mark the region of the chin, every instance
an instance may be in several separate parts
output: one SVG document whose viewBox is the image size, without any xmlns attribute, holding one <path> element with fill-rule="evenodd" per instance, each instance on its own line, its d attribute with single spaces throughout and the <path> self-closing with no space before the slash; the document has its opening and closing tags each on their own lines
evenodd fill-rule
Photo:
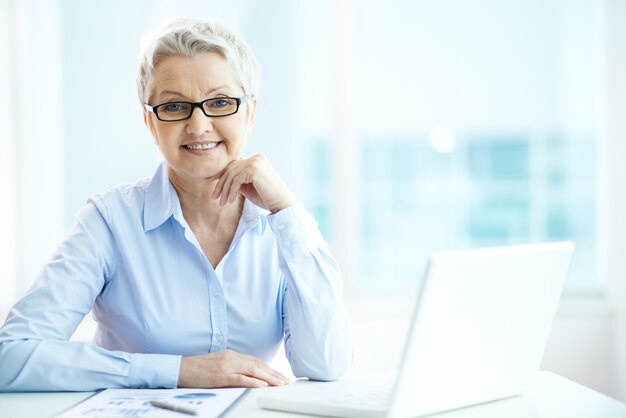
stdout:
<svg viewBox="0 0 626 418">
<path fill-rule="evenodd" d="M 214 177 L 218 175 L 223 171 L 227 164 L 213 164 L 206 167 L 199 168 L 198 170 L 195 170 L 194 177 L 201 179 L 208 179 Z"/>
</svg>

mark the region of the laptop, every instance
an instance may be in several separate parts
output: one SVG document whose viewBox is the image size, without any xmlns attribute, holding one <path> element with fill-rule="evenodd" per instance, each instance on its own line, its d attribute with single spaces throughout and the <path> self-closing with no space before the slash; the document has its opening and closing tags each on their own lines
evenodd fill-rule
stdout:
<svg viewBox="0 0 626 418">
<path fill-rule="evenodd" d="M 285 387 L 267 388 L 258 392 L 257 401 L 261 408 L 324 416 L 364 418 L 370 417 L 403 418 L 422 416 L 520 395 L 530 389 L 540 364 L 575 246 L 570 242 L 551 243 L 489 248 L 436 253 L 429 260 L 422 285 L 416 299 L 415 307 L 398 371 L 390 375 L 328 382 L 297 381 Z"/>
</svg>

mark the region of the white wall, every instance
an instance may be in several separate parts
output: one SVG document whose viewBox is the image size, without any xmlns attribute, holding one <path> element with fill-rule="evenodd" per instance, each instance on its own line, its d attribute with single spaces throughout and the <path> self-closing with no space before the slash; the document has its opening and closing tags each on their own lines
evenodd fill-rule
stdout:
<svg viewBox="0 0 626 418">
<path fill-rule="evenodd" d="M 61 79 L 58 5 L 56 1 L 40 2 L 36 6 L 30 2 L 9 1 L 0 3 L 0 21 L 4 21 L 0 28 L 3 32 L 0 46 L 0 93 L 0 143 L 2 147 L 0 162 L 2 205 L 0 212 L 2 231 L 0 242 L 0 265 L 6 290 L 0 298 L 0 311 L 5 310 L 15 298 L 26 290 L 65 233 L 61 220 L 63 183 L 61 179 L 63 160 Z M 24 277 L 32 278 L 28 281 L 17 279 Z"/>
<path fill-rule="evenodd" d="M 601 17 L 605 23 L 604 30 L 601 34 L 603 49 L 598 57 L 601 62 L 601 71 L 600 78 L 604 80 L 598 118 L 601 122 L 602 133 L 601 138 L 602 147 L 599 157 L 599 166 L 604 168 L 599 181 L 602 186 L 600 194 L 601 208 L 600 213 L 604 222 L 601 226 L 601 242 L 605 245 L 602 249 L 604 256 L 604 273 L 607 279 L 608 300 L 614 316 L 612 326 L 615 355 L 612 367 L 615 371 L 615 389 L 620 399 L 626 401 L 626 263 L 623 258 L 626 251 L 626 170 L 626 8 L 626 2 L 618 0 L 603 0 L 601 4 Z"/>
<path fill-rule="evenodd" d="M 0 66 L 0 150 L 0 192 L 2 196 L 2 204 L 0 204 L 0 254 L 0 277 L 4 278 L 4 282 L 0 296 L 0 315 L 14 301 L 18 294 L 16 281 L 11 278 L 17 277 L 17 253 L 16 249 L 17 227 L 15 220 L 17 208 L 14 203 L 17 198 L 16 166 L 17 148 L 15 141 L 16 136 L 14 119 L 15 115 L 12 97 L 14 97 L 13 82 L 15 67 L 6 63 Z M 10 8 L 8 2 L 0 2 L 0 51 L 4 51 L 7 61 L 14 59 L 15 52 L 10 43 L 9 32 L 12 28 Z"/>
<path fill-rule="evenodd" d="M 618 376 L 615 368 L 617 357 L 614 342 L 613 315 L 606 301 L 601 299 L 577 300 L 569 300 L 563 301 L 557 314 L 544 356 L 541 367 L 545 370 L 549 370 L 622 401 L 626 401 L 621 395 L 616 385 Z"/>
</svg>

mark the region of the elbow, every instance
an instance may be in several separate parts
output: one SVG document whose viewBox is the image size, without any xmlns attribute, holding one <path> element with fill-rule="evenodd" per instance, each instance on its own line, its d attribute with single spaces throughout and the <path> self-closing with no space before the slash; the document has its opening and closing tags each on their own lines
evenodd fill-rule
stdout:
<svg viewBox="0 0 626 418">
<path fill-rule="evenodd" d="M 335 381 L 340 379 L 349 369 L 352 364 L 354 355 L 352 344 L 351 346 L 338 350 L 334 350 L 326 355 L 322 356 L 314 361 L 306 361 L 292 362 L 292 368 L 295 377 L 305 377 L 311 380 L 320 381 Z"/>
<path fill-rule="evenodd" d="M 350 368 L 353 362 L 354 352 L 351 344 L 349 347 L 331 358 L 328 362 L 327 366 L 319 376 L 312 378 L 312 380 L 329 381 L 335 381 L 340 379 Z"/>
<path fill-rule="evenodd" d="M 25 378 L 25 374 L 24 369 L 31 358 L 38 342 L 34 340 L 11 340 L 0 342 L 0 392 L 10 392 L 29 391 L 36 390 L 36 387 L 29 383 L 29 379 Z"/>
<path fill-rule="evenodd" d="M 19 388 L 15 388 L 15 383 L 17 376 L 18 372 L 16 369 L 17 365 L 16 362 L 12 361 L 11 357 L 10 349 L 5 342 L 0 345 L 0 370 L 3 370 L 0 374 L 0 392 L 8 392 L 19 391 Z"/>
<path fill-rule="evenodd" d="M 347 370 L 328 369 L 326 370 L 322 370 L 311 373 L 304 377 L 306 377 L 310 380 L 324 382 L 330 382 L 339 380 L 343 376 Z"/>
</svg>

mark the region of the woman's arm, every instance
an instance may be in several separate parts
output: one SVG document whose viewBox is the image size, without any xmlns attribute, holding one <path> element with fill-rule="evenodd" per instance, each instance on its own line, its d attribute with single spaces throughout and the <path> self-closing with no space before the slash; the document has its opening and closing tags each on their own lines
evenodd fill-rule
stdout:
<svg viewBox="0 0 626 418">
<path fill-rule="evenodd" d="M 43 270 L 30 290 L 11 310 L 5 323 L 0 330 L 0 391 L 83 391 L 114 387 L 176 387 L 181 356 L 149 354 L 135 354 L 105 350 L 92 344 L 68 341 L 83 318 L 91 309 L 96 298 L 112 276 L 115 268 L 115 254 L 113 237 L 107 222 L 92 202 L 78 214 L 76 223 Z"/>
<path fill-rule="evenodd" d="M 286 279 L 283 307 L 283 323 L 286 353 L 295 376 L 320 380 L 336 380 L 350 367 L 354 355 L 348 328 L 347 314 L 341 303 L 342 278 L 338 265 L 331 255 L 314 219 L 295 198 L 293 194 L 264 156 L 258 154 L 250 158 L 231 162 L 218 176 L 219 180 L 212 197 L 220 200 L 221 205 L 234 202 L 238 193 L 243 195 L 257 205 L 272 212 L 267 218 L 277 240 L 281 271 Z"/>
<path fill-rule="evenodd" d="M 353 348 L 349 332 L 347 314 L 341 302 L 342 286 L 342 275 L 336 262 L 330 253 L 313 217 L 298 203 L 268 217 L 269 223 L 276 236 L 280 261 L 280 267 L 285 279 L 285 293 L 283 303 L 283 318 L 286 354 L 296 377 L 308 377 L 315 380 L 336 380 L 344 374 L 352 363 L 353 355 Z"/>
</svg>

